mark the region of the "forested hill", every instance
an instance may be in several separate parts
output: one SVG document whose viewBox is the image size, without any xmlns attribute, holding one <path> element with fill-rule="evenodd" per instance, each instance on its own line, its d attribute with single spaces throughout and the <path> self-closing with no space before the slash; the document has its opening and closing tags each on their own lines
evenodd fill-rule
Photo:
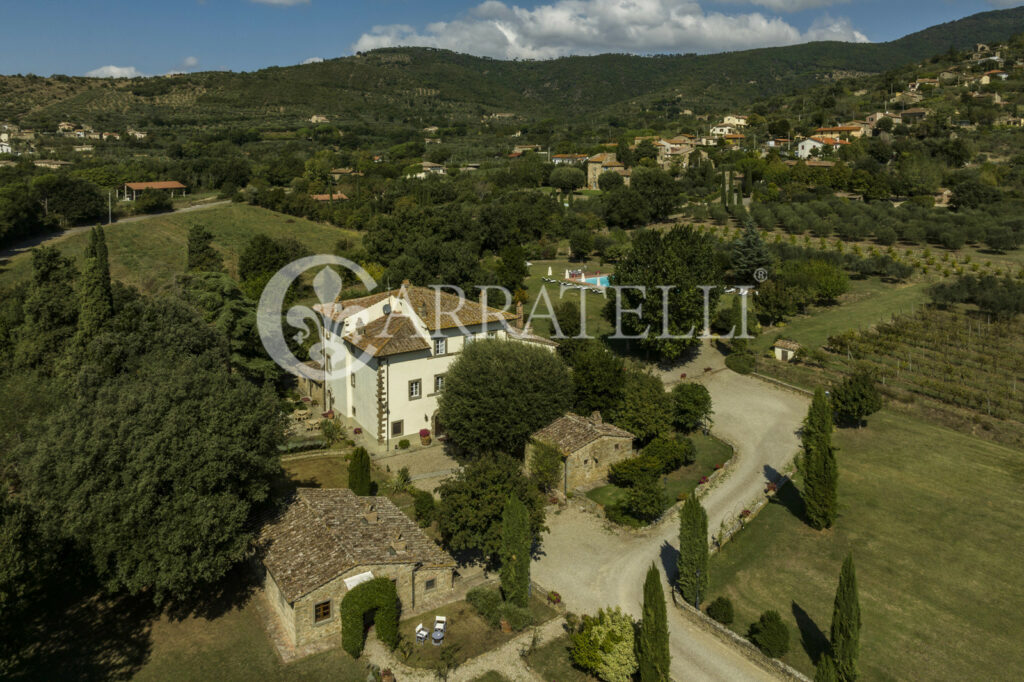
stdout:
<svg viewBox="0 0 1024 682">
<path fill-rule="evenodd" d="M 759 98 L 788 93 L 817 81 L 857 73 L 877 73 L 956 48 L 962 49 L 980 42 L 1000 42 L 1024 31 L 1024 7 L 978 14 L 957 21 L 933 27 L 889 43 L 861 44 L 826 42 L 707 55 L 640 56 L 615 54 L 536 61 L 504 61 L 424 48 L 389 48 L 308 65 L 269 68 L 249 73 L 212 72 L 142 79 L 104 80 L 81 78 L 0 77 L 0 119 L 15 119 L 44 129 L 63 118 L 102 127 L 173 124 L 177 125 L 287 123 L 316 114 L 363 122 L 383 122 L 427 116 L 472 117 L 498 112 L 509 112 L 528 117 L 583 116 L 644 94 L 665 93 L 677 97 L 681 105 L 699 109 L 738 106 Z"/>
</svg>

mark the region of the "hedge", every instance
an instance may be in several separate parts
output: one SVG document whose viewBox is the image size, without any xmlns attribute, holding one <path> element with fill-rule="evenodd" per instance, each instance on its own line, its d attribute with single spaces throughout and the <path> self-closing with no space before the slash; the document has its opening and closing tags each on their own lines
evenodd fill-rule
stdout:
<svg viewBox="0 0 1024 682">
<path fill-rule="evenodd" d="M 498 627 L 502 618 L 506 619 L 513 630 L 519 631 L 533 623 L 533 617 L 529 609 L 517 606 L 509 602 L 503 602 L 500 590 L 485 586 L 481 586 L 471 589 L 466 596 L 466 600 L 491 627 Z"/>
<path fill-rule="evenodd" d="M 344 597 L 341 604 L 342 632 L 342 647 L 355 659 L 361 655 L 365 643 L 364 614 L 371 609 L 375 609 L 374 621 L 378 638 L 391 649 L 397 647 L 399 639 L 398 632 L 400 605 L 395 585 L 390 579 L 381 577 L 361 584 L 350 590 Z"/>
<path fill-rule="evenodd" d="M 756 364 L 756 359 L 754 355 L 747 353 L 734 353 L 726 356 L 725 363 L 728 368 L 740 374 L 749 374 L 754 371 Z"/>
<path fill-rule="evenodd" d="M 707 615 L 718 622 L 729 626 L 734 621 L 734 610 L 731 600 L 727 597 L 723 596 L 719 596 L 707 606 Z"/>
<path fill-rule="evenodd" d="M 412 493 L 414 501 L 414 512 L 416 520 L 421 527 L 427 527 L 434 521 L 436 513 L 436 503 L 433 495 L 429 492 L 413 488 Z"/>
<path fill-rule="evenodd" d="M 766 655 L 772 658 L 781 658 L 789 651 L 789 631 L 776 610 L 768 610 L 761 614 L 759 620 L 750 626 L 748 636 L 755 645 Z"/>
</svg>

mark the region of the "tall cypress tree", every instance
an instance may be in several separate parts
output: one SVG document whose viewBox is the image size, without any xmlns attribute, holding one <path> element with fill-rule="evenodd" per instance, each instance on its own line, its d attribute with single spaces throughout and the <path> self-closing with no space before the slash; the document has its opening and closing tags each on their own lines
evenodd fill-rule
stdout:
<svg viewBox="0 0 1024 682">
<path fill-rule="evenodd" d="M 644 585 L 644 597 L 642 617 L 637 640 L 639 670 L 641 682 L 662 682 L 669 679 L 670 658 L 666 604 L 659 571 L 653 562 L 647 573 Z"/>
<path fill-rule="evenodd" d="M 707 593 L 709 548 L 708 543 L 708 521 L 706 512 L 696 496 L 691 496 L 682 507 L 680 511 L 680 552 L 677 564 L 678 574 L 677 583 L 684 599 L 699 609 L 700 602 Z"/>
<path fill-rule="evenodd" d="M 819 388 L 815 393 L 801 436 L 803 451 L 801 463 L 801 471 L 804 481 L 804 502 L 808 520 L 815 529 L 831 528 L 837 515 L 837 488 L 838 472 L 835 456 L 835 449 L 831 442 L 832 424 L 832 411 L 823 389 Z"/>
<path fill-rule="evenodd" d="M 96 333 L 113 314 L 113 301 L 109 269 L 108 255 L 103 228 L 98 226 L 92 228 L 85 254 L 85 263 L 80 282 L 80 292 L 81 300 L 78 324 L 79 332 L 88 336 Z"/>
<path fill-rule="evenodd" d="M 212 246 L 213 235 L 202 223 L 192 223 L 189 228 L 187 246 L 187 271 L 200 271 L 223 272 L 223 261 L 220 255 Z"/>
<path fill-rule="evenodd" d="M 821 656 L 816 668 L 815 673 L 814 682 L 839 682 L 837 676 L 833 660 L 827 652 Z"/>
<path fill-rule="evenodd" d="M 369 455 L 365 448 L 359 447 L 354 450 L 349 466 L 348 477 L 349 488 L 357 495 L 362 496 L 367 496 L 371 494 L 372 487 L 371 484 L 370 459 Z"/>
<path fill-rule="evenodd" d="M 851 553 L 845 558 L 841 571 L 834 606 L 830 637 L 831 641 L 831 654 L 835 665 L 836 677 L 840 682 L 852 682 L 858 678 L 857 660 L 859 655 L 859 643 L 861 624 L 861 617 L 853 558 Z"/>
<path fill-rule="evenodd" d="M 500 554 L 501 563 L 500 576 L 502 591 L 507 601 L 524 608 L 528 607 L 532 537 L 528 512 L 522 501 L 516 495 L 510 495 L 503 510 L 502 521 L 502 534 Z"/>
</svg>

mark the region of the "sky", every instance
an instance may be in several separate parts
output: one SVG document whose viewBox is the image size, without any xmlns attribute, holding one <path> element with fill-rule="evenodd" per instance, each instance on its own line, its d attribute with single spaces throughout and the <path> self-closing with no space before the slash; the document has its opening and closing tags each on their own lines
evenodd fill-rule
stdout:
<svg viewBox="0 0 1024 682">
<path fill-rule="evenodd" d="M 249 71 L 273 65 L 283 66 L 350 55 L 358 51 L 397 45 L 433 46 L 502 59 L 525 58 L 544 59 L 566 55 L 610 52 L 651 53 L 709 53 L 822 40 L 882 42 L 982 11 L 1020 6 L 1024 0 L 539 0 L 180 0 L 161 2 L 115 0 L 33 1 L 0 0 L 3 34 L 0 44 L 0 73 L 86 75 L 112 77 L 213 70 Z"/>
</svg>

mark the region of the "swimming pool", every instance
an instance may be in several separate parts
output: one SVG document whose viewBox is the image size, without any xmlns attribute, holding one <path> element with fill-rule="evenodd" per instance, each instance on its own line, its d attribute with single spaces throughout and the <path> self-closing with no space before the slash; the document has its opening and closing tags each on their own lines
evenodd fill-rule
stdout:
<svg viewBox="0 0 1024 682">
<path fill-rule="evenodd" d="M 602 287 L 606 287 L 609 286 L 609 277 L 605 275 L 600 276 L 584 278 L 584 282 Z"/>
</svg>

